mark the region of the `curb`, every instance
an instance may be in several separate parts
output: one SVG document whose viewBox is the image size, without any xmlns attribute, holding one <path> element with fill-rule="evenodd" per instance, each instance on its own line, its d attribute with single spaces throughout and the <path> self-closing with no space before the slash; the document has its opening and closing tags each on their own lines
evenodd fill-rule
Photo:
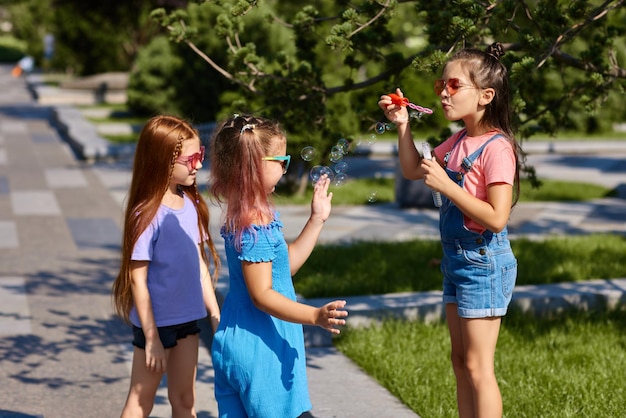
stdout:
<svg viewBox="0 0 626 418">
<path fill-rule="evenodd" d="M 622 305 L 626 305 L 626 278 L 603 280 L 593 280 L 581 282 L 572 282 L 544 285 L 527 285 L 515 287 L 509 311 L 515 310 L 540 316 L 548 316 L 572 310 L 590 310 L 598 308 L 614 309 Z M 390 317 L 411 321 L 419 320 L 429 323 L 445 320 L 445 313 L 441 291 L 430 291 L 432 292 L 401 293 L 340 298 L 347 301 L 346 308 L 349 312 L 348 321 L 350 327 L 366 327 L 378 324 L 383 320 Z M 304 326 L 306 347 L 326 347 L 332 345 L 332 336 L 320 327 Z M 314 306 L 321 306 L 332 300 L 327 298 L 303 299 L 304 303 Z"/>
<path fill-rule="evenodd" d="M 93 125 L 84 119 L 79 110 L 71 106 L 57 106 L 52 109 L 51 122 L 60 134 L 68 143 L 80 159 L 85 160 L 94 160 L 104 158 L 110 156 L 110 143 L 99 135 Z"/>
</svg>

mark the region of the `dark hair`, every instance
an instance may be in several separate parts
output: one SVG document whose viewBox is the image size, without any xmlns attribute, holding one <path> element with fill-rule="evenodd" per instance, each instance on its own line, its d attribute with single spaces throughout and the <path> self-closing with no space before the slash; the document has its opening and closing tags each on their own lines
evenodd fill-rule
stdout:
<svg viewBox="0 0 626 418">
<path fill-rule="evenodd" d="M 458 62 L 466 69 L 472 83 L 478 88 L 492 88 L 495 92 L 493 99 L 486 107 L 483 117 L 478 124 L 489 129 L 497 129 L 506 137 L 513 147 L 516 157 L 516 167 L 513 205 L 518 202 L 519 194 L 519 180 L 520 162 L 524 154 L 515 138 L 511 121 L 511 99 L 507 68 L 499 59 L 506 53 L 502 43 L 493 43 L 484 51 L 472 48 L 462 49 L 455 53 L 448 61 L 446 65 L 451 62 Z"/>
<path fill-rule="evenodd" d="M 496 43 L 488 47 L 487 51 L 470 48 L 463 49 L 457 52 L 449 59 L 448 63 L 455 62 L 459 62 L 467 71 L 471 81 L 476 87 L 483 88 L 492 88 L 495 92 L 494 98 L 486 108 L 485 113 L 479 124 L 488 128 L 495 128 L 501 131 L 507 136 L 514 137 L 510 119 L 510 96 L 508 78 L 508 73 L 506 67 L 500 62 L 499 58 L 504 54 L 504 50 L 501 44 Z"/>
</svg>

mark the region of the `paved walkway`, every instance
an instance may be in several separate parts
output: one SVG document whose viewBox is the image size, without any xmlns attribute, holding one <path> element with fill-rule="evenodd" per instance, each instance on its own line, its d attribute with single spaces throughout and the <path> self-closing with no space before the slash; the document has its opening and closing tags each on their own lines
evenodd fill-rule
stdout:
<svg viewBox="0 0 626 418">
<path fill-rule="evenodd" d="M 102 418 L 118 416 L 126 394 L 130 369 L 130 331 L 111 314 L 110 287 L 118 266 L 122 206 L 130 177 L 129 161 L 87 163 L 77 160 L 68 144 L 50 124 L 52 110 L 34 102 L 21 79 L 10 78 L 10 67 L 0 66 L 0 181 L 0 391 L 0 417 L 61 417 Z M 307 327 L 307 361 L 313 409 L 310 414 L 316 418 L 349 417 L 417 417 L 330 345 L 328 335 Z M 335 207 L 322 236 L 323 242 L 386 238 L 396 240 L 436 235 L 437 212 L 425 209 L 400 210 L 393 205 L 360 207 Z M 553 204 L 519 205 L 513 215 L 511 233 L 533 235 L 612 231 L 626 234 L 626 200 L 606 199 L 591 203 L 563 205 Z M 538 309 L 571 303 L 591 303 L 601 298 L 614 302 L 625 299 L 626 279 L 559 286 L 517 288 L 515 302 Z M 352 324 L 365 323 L 382 310 L 409 316 L 427 317 L 441 314 L 440 293 L 425 293 L 348 298 Z M 216 417 L 217 411 L 213 397 L 211 360 L 203 338 L 198 377 L 198 417 Z M 581 173 L 587 178 L 615 176 L 611 188 L 622 183 L 626 171 L 624 153 L 621 157 L 615 153 L 598 157 L 599 165 L 587 159 L 572 172 Z M 288 240 L 298 233 L 309 213 L 303 207 L 281 207 L 281 213 Z M 160 391 L 152 417 L 169 417 L 166 390 Z M 388 160 L 370 161 L 388 171 Z M 226 279 L 222 277 L 219 291 L 226 292 Z M 218 218 L 219 210 L 212 208 L 213 220 Z M 312 304 L 322 304 L 326 300 L 310 300 Z M 562 170 L 570 170 L 565 162 Z"/>
</svg>

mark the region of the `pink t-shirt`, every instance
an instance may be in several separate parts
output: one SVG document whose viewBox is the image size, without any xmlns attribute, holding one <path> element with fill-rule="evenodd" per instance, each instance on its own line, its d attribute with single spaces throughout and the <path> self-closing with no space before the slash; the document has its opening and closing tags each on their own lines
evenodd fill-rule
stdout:
<svg viewBox="0 0 626 418">
<path fill-rule="evenodd" d="M 469 193 L 484 201 L 487 201 L 487 186 L 496 183 L 504 183 L 513 185 L 515 177 L 516 167 L 515 153 L 512 146 L 505 137 L 499 137 L 487 145 L 479 157 L 475 160 L 469 173 L 465 175 L 464 189 Z M 451 152 L 447 164 L 448 169 L 465 173 L 460 167 L 464 157 L 468 157 L 493 136 L 498 132 L 491 131 L 476 137 L 465 135 Z M 445 156 L 452 148 L 464 130 L 453 135 L 434 149 L 435 154 L 440 161 L 444 161 Z M 486 229 L 466 216 L 465 224 L 468 229 L 481 233 Z"/>
</svg>

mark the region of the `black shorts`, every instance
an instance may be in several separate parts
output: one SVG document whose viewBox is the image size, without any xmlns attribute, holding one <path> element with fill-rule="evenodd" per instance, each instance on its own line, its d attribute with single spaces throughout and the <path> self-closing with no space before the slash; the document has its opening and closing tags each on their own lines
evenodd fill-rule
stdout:
<svg viewBox="0 0 626 418">
<path fill-rule="evenodd" d="M 165 349 L 171 348 L 177 345 L 177 340 L 187 337 L 189 335 L 199 334 L 200 330 L 196 320 L 182 324 L 162 327 L 157 327 L 160 339 Z M 142 328 L 137 327 L 133 325 L 133 339 L 132 344 L 138 348 L 145 349 L 146 341 Z"/>
</svg>

